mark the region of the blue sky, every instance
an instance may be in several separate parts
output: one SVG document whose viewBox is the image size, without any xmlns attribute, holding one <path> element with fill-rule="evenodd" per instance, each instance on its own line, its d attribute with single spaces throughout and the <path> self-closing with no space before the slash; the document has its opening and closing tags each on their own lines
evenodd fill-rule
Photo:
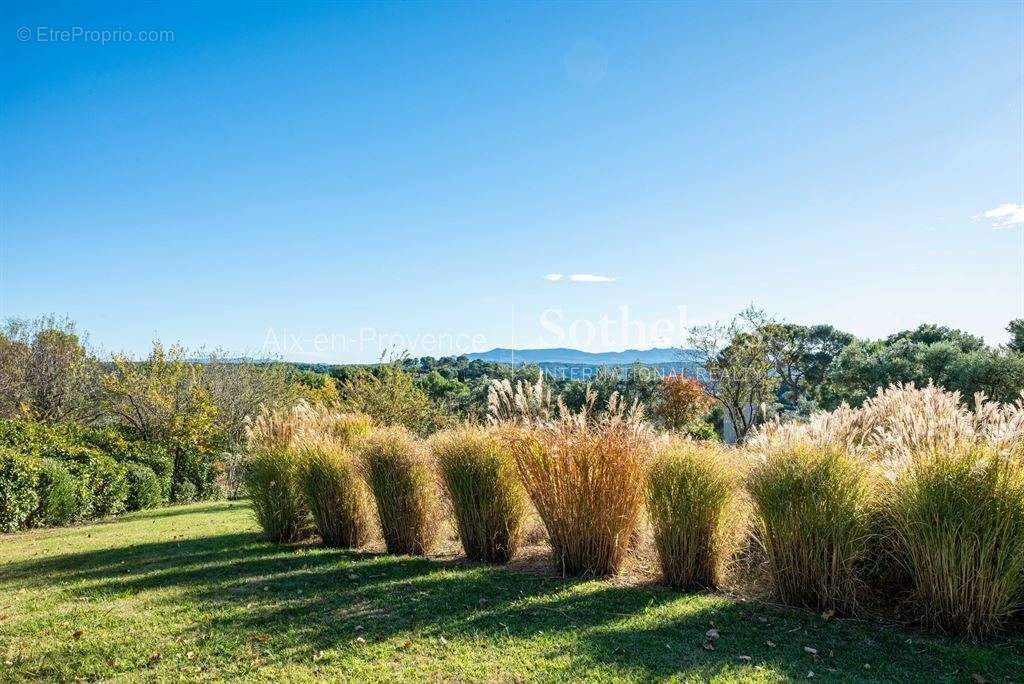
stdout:
<svg viewBox="0 0 1024 684">
<path fill-rule="evenodd" d="M 690 323 L 726 318 L 751 303 L 793 323 L 829 322 L 863 336 L 880 336 L 927 321 L 961 327 L 998 344 L 1008 319 L 1021 315 L 1024 175 L 1022 4 L 976 3 L 592 4 L 104 4 L 7 5 L 0 21 L 2 192 L 0 311 L 4 317 L 68 314 L 106 351 L 144 352 L 153 338 L 238 352 L 266 351 L 298 360 L 369 361 L 386 348 L 445 353 L 445 346 L 576 346 L 593 350 L 662 345 Z M 72 41 L 55 32 L 79 27 L 83 33 Z"/>
</svg>

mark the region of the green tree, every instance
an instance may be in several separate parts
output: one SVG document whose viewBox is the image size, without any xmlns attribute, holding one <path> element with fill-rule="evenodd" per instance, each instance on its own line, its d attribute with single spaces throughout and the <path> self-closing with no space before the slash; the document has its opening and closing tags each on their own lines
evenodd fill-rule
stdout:
<svg viewBox="0 0 1024 684">
<path fill-rule="evenodd" d="M 201 383 L 201 368 L 184 361 L 184 351 L 178 346 L 166 351 L 159 342 L 155 342 L 150 356 L 142 362 L 135 362 L 123 356 L 114 356 L 113 370 L 102 379 L 104 407 L 127 431 L 132 438 L 161 445 L 172 457 L 172 498 L 177 501 L 210 496 L 214 493 L 213 461 L 225 442 L 224 430 L 216 421 L 218 412 Z"/>
<path fill-rule="evenodd" d="M 1011 339 L 1007 346 L 1012 351 L 1018 353 L 1024 353 L 1024 319 L 1013 319 L 1008 325 L 1006 329 L 1011 335 Z"/>
<path fill-rule="evenodd" d="M 416 384 L 411 374 L 403 368 L 399 360 L 369 368 L 360 368 L 349 374 L 339 389 L 340 403 L 343 410 L 366 413 L 379 425 L 401 425 L 419 434 L 427 434 L 439 428 L 447 421 L 447 417 L 425 391 Z"/>
<path fill-rule="evenodd" d="M 776 393 L 781 382 L 768 354 L 768 341 L 760 331 L 765 326 L 772 325 L 763 312 L 752 307 L 742 312 L 727 325 L 717 324 L 693 327 L 690 331 L 690 341 L 707 374 L 706 389 L 721 407 L 738 440 L 742 441 L 753 426 L 775 411 Z"/>
</svg>

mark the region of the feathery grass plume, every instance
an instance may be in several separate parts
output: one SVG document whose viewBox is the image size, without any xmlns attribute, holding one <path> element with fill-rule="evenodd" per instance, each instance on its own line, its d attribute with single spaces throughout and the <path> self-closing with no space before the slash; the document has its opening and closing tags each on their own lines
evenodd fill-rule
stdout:
<svg viewBox="0 0 1024 684">
<path fill-rule="evenodd" d="M 318 533 L 325 545 L 340 548 L 357 548 L 367 540 L 370 525 L 369 498 L 365 485 L 358 473 L 354 457 L 343 441 L 330 435 L 323 435 L 319 437 L 299 437 L 290 448 L 295 452 L 300 487 Z"/>
<path fill-rule="evenodd" d="M 438 523 L 434 477 L 423 445 L 407 430 L 398 426 L 377 429 L 359 442 L 361 472 L 374 498 L 387 550 L 390 554 L 426 555 L 435 541 Z"/>
<path fill-rule="evenodd" d="M 648 472 L 646 497 L 648 515 L 653 529 L 655 545 L 665 582 L 675 589 L 715 588 L 721 585 L 729 558 L 738 540 L 741 507 L 736 473 L 738 464 L 727 462 L 725 450 L 718 445 L 701 443 L 675 437 L 659 448 Z"/>
<path fill-rule="evenodd" d="M 898 476 L 886 495 L 886 513 L 892 529 L 894 556 L 911 583 L 910 607 L 927 628 L 954 635 L 975 637 L 995 632 L 1012 613 L 1024 608 L 1024 467 L 1017 454 L 1001 451 L 991 444 L 975 443 L 919 451 Z"/>
<path fill-rule="evenodd" d="M 520 380 L 514 387 L 508 379 L 492 381 L 488 391 L 488 421 L 494 424 L 520 423 L 525 424 L 550 420 L 555 412 L 551 389 L 544 386 L 543 375 L 539 375 L 535 384 Z"/>
<path fill-rule="evenodd" d="M 642 513 L 646 467 L 651 448 L 650 432 L 638 403 L 628 411 L 621 405 L 617 393 L 610 396 L 607 412 L 594 413 L 595 393 L 588 387 L 585 405 L 576 413 L 571 412 L 559 401 L 558 417 L 554 419 L 519 420 L 518 425 L 506 427 L 509 444 L 525 487 L 546 528 L 557 561 L 566 575 L 605 576 L 618 572 L 625 558 Z M 532 399 L 544 395 L 533 386 L 528 397 L 517 393 L 512 404 L 519 407 L 519 416 L 525 419 Z"/>
<path fill-rule="evenodd" d="M 429 442 L 443 484 L 451 503 L 460 539 L 467 557 L 492 563 L 506 563 L 514 556 L 521 542 L 526 511 L 525 496 L 514 461 L 506 446 L 494 431 L 471 425 L 466 425 L 436 434 Z"/>
<path fill-rule="evenodd" d="M 776 593 L 785 603 L 825 610 L 852 611 L 856 605 L 860 586 L 858 568 L 871 551 L 876 518 L 873 474 L 867 466 L 839 445 L 791 440 L 767 449 L 747 477 L 747 489 L 753 505 L 756 536 L 766 556 L 768 573 Z"/>
<path fill-rule="evenodd" d="M 758 449 L 790 442 L 839 445 L 870 458 L 891 469 L 901 469 L 913 460 L 914 454 L 937 449 L 947 450 L 973 443 L 987 444 L 999 449 L 1011 449 L 1024 442 L 1024 401 L 1008 404 L 989 401 L 983 393 L 975 394 L 973 412 L 957 392 L 950 392 L 931 384 L 921 389 L 909 384 L 896 384 L 881 390 L 857 409 L 844 404 L 834 411 L 814 413 L 806 423 L 766 423 L 746 443 Z"/>
<path fill-rule="evenodd" d="M 311 532 L 309 516 L 299 482 L 296 456 L 291 447 L 277 445 L 259 447 L 249 457 L 244 465 L 245 484 L 256 520 L 270 540 L 281 543 L 291 543 L 308 537 Z"/>
</svg>

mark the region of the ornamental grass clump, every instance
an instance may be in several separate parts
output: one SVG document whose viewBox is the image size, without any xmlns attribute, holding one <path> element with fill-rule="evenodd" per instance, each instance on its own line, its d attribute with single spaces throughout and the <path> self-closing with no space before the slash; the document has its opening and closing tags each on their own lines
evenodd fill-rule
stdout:
<svg viewBox="0 0 1024 684">
<path fill-rule="evenodd" d="M 255 518 L 269 540 L 280 543 L 291 543 L 307 538 L 312 531 L 307 506 L 300 486 L 298 462 L 293 447 L 279 445 L 259 448 L 252 453 L 245 463 L 245 486 L 250 498 Z"/>
<path fill-rule="evenodd" d="M 978 443 L 918 452 L 898 476 L 887 494 L 885 510 L 891 526 L 894 557 L 911 584 L 909 607 L 925 627 L 948 634 L 973 637 L 995 632 L 1015 612 L 1024 608 L 1024 466 L 1019 455 L 1012 455 L 989 444 Z"/>
<path fill-rule="evenodd" d="M 436 492 L 433 474 L 424 445 L 405 429 L 397 426 L 377 429 L 359 442 L 361 472 L 374 498 L 383 536 L 388 553 L 403 555 L 425 555 L 433 545 L 437 530 Z"/>
<path fill-rule="evenodd" d="M 341 548 L 355 548 L 360 546 L 368 539 L 370 524 L 369 497 L 359 473 L 352 451 L 340 440 L 329 436 L 299 438 L 293 445 L 298 471 L 299 486 L 319 536 L 326 546 Z"/>
<path fill-rule="evenodd" d="M 588 387 L 586 403 L 578 412 L 571 412 L 559 401 L 558 418 L 523 420 L 515 427 L 507 427 L 509 443 L 524 485 L 546 528 L 556 561 L 566 575 L 601 577 L 617 573 L 623 565 L 641 517 L 647 462 L 651 449 L 650 433 L 639 406 L 626 411 L 615 394 L 609 399 L 607 412 L 594 413 L 595 394 Z M 534 413 L 533 408 L 525 399 L 515 403 Z"/>
<path fill-rule="evenodd" d="M 468 425 L 438 433 L 429 442 L 442 483 L 450 501 L 460 539 L 467 558 L 493 563 L 506 563 L 514 556 L 521 542 L 526 514 L 526 499 L 514 461 L 507 447 L 493 430 Z"/>
<path fill-rule="evenodd" d="M 822 610 L 853 611 L 861 586 L 858 572 L 871 551 L 876 519 L 874 479 L 869 468 L 839 445 L 787 440 L 758 454 L 760 461 L 751 469 L 746 485 L 753 507 L 756 537 L 765 554 L 769 579 L 776 594 L 785 603 Z"/>
<path fill-rule="evenodd" d="M 660 448 L 648 472 L 646 496 L 648 514 L 654 534 L 654 542 L 665 583 L 673 588 L 685 590 L 720 587 L 724 578 L 728 561 L 738 540 L 742 506 L 738 492 L 736 471 L 737 464 L 729 462 L 722 447 L 681 439 L 674 439 Z"/>
</svg>

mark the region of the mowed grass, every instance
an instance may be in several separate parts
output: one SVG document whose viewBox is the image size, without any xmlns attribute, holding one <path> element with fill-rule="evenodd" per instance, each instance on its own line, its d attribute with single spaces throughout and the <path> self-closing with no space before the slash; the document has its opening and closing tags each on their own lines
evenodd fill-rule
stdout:
<svg viewBox="0 0 1024 684">
<path fill-rule="evenodd" d="M 827 620 L 816 614 L 739 601 L 712 594 L 679 594 L 654 586 L 621 586 L 621 581 L 579 581 L 447 560 L 387 556 L 302 545 L 278 546 L 260 540 L 248 504 L 224 502 L 142 512 L 109 523 L 0 536 L 0 679 L 5 680 L 242 680 L 619 681 L 772 681 L 807 678 L 876 681 L 968 681 L 976 674 L 991 682 L 1022 680 L 1024 637 L 1006 637 L 979 644 L 936 639 L 862 623 Z M 710 651 L 704 647 L 706 632 L 714 627 L 720 635 Z"/>
</svg>

